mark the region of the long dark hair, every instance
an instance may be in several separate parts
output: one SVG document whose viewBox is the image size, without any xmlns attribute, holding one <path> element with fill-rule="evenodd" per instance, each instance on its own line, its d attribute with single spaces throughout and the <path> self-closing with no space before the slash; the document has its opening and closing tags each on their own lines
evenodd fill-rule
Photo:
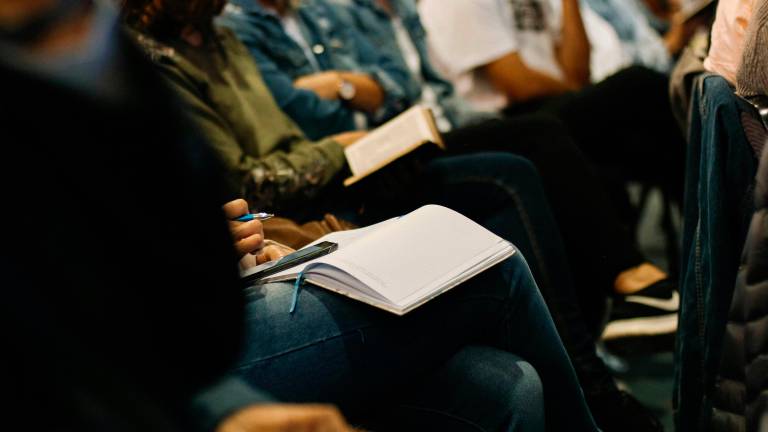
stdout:
<svg viewBox="0 0 768 432">
<path fill-rule="evenodd" d="M 206 33 L 212 28 L 213 18 L 218 15 L 226 4 L 226 0 L 120 0 L 121 8 L 124 21 L 131 27 L 160 39 L 178 37 L 184 27 L 191 25 L 197 29 Z"/>
</svg>

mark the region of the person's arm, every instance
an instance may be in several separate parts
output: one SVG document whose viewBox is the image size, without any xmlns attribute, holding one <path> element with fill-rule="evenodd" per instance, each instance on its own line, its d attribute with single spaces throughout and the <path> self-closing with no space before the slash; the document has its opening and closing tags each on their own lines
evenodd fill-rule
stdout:
<svg viewBox="0 0 768 432">
<path fill-rule="evenodd" d="M 373 113 L 382 106 L 384 99 L 384 92 L 378 82 L 368 75 L 360 73 L 337 71 L 327 71 L 301 77 L 294 81 L 295 87 L 312 91 L 319 97 L 326 100 L 338 100 L 341 98 L 340 89 L 345 81 L 351 83 L 355 89 L 355 93 L 354 97 L 346 102 L 352 109 L 369 113 Z"/>
<path fill-rule="evenodd" d="M 509 103 L 522 102 L 537 98 L 557 95 L 574 90 L 580 87 L 555 78 L 527 67 L 517 53 L 510 53 L 485 65 L 480 68 L 495 88 L 503 92 L 507 97 Z"/>
<path fill-rule="evenodd" d="M 436 55 L 454 76 L 471 73 L 479 73 L 484 75 L 496 89 L 506 95 L 509 103 L 522 102 L 532 99 L 560 94 L 577 88 L 567 82 L 556 77 L 528 67 L 520 56 L 522 42 L 512 15 L 505 5 L 494 0 L 453 1 L 451 8 L 446 8 L 442 0 L 422 0 L 420 5 L 421 19 L 427 30 L 431 45 Z M 472 28 L 471 32 L 457 32 L 456 28 Z"/>
<path fill-rule="evenodd" d="M 563 23 L 560 42 L 556 49 L 557 59 L 565 77 L 566 86 L 580 88 L 590 82 L 590 44 L 584 26 L 579 7 L 579 0 L 562 0 Z"/>
<path fill-rule="evenodd" d="M 229 417 L 217 428 L 216 432 L 354 432 L 353 428 L 349 426 L 337 408 L 331 405 L 309 404 L 274 404 L 270 405 L 256 405 L 242 410 Z"/>
<path fill-rule="evenodd" d="M 354 432 L 353 428 L 349 426 L 337 408 L 331 405 L 305 404 L 290 404 L 278 403 L 269 395 L 254 389 L 241 379 L 233 376 L 226 376 L 196 394 L 188 408 L 188 423 L 194 431 L 239 432 L 304 432 L 317 431 L 340 432 Z"/>
<path fill-rule="evenodd" d="M 342 144 L 332 139 L 327 139 L 316 142 L 309 141 L 298 132 L 291 136 L 287 136 L 284 143 L 285 150 L 277 150 L 259 158 L 248 155 L 243 151 L 228 124 L 200 96 L 193 82 L 172 66 L 161 68 L 162 73 L 181 100 L 184 112 L 199 129 L 219 156 L 228 172 L 231 188 L 240 190 L 248 201 L 261 209 L 269 209 L 312 197 L 334 178 L 346 165 Z"/>
<path fill-rule="evenodd" d="M 263 44 L 264 35 L 248 23 L 242 22 L 240 17 L 226 14 L 217 20 L 217 24 L 230 28 L 247 48 L 257 65 L 264 81 L 281 110 L 300 126 L 303 132 L 311 139 L 317 139 L 338 133 L 354 130 L 356 127 L 354 118 L 355 110 L 337 98 L 323 98 L 312 90 L 296 86 L 293 77 L 281 70 L 264 49 Z"/>
<path fill-rule="evenodd" d="M 359 31 L 353 24 L 341 25 L 345 40 L 355 44 L 358 63 L 361 69 L 356 71 L 373 78 L 379 85 L 383 91 L 384 98 L 381 105 L 372 116 L 373 121 L 378 123 L 395 116 L 409 107 L 420 98 L 421 89 L 410 85 L 410 72 L 399 65 L 396 61 L 373 45 L 366 36 Z M 335 17 L 337 23 L 345 23 L 340 16 Z"/>
</svg>

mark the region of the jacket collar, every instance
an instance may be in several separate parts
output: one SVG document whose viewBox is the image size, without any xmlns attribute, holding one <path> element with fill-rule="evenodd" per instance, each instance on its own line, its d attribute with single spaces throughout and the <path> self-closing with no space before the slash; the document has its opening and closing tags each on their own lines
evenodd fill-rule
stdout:
<svg viewBox="0 0 768 432">
<path fill-rule="evenodd" d="M 256 0 L 228 0 L 228 7 L 233 7 L 238 9 L 244 13 L 250 14 L 258 16 L 262 18 L 278 18 L 279 20 L 279 15 L 275 12 L 263 6 Z"/>
</svg>

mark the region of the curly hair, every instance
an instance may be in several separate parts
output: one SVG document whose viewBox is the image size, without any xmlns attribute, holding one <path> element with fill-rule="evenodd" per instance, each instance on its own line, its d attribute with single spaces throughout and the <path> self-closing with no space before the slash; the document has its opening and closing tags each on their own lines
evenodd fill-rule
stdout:
<svg viewBox="0 0 768 432">
<path fill-rule="evenodd" d="M 203 31 L 211 28 L 214 17 L 220 13 L 226 3 L 226 0 L 120 0 L 121 9 L 124 20 L 129 26 L 158 38 L 170 38 L 177 37 L 183 28 L 189 25 L 194 26 Z"/>
</svg>

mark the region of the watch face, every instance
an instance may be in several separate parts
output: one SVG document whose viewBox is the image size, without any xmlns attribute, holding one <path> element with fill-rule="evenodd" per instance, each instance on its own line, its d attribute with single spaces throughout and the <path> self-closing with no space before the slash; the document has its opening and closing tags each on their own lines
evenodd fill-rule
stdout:
<svg viewBox="0 0 768 432">
<path fill-rule="evenodd" d="M 343 81 L 339 88 L 339 94 L 340 98 L 347 101 L 351 100 L 355 97 L 356 93 L 356 89 L 354 85 L 347 81 Z"/>
</svg>

